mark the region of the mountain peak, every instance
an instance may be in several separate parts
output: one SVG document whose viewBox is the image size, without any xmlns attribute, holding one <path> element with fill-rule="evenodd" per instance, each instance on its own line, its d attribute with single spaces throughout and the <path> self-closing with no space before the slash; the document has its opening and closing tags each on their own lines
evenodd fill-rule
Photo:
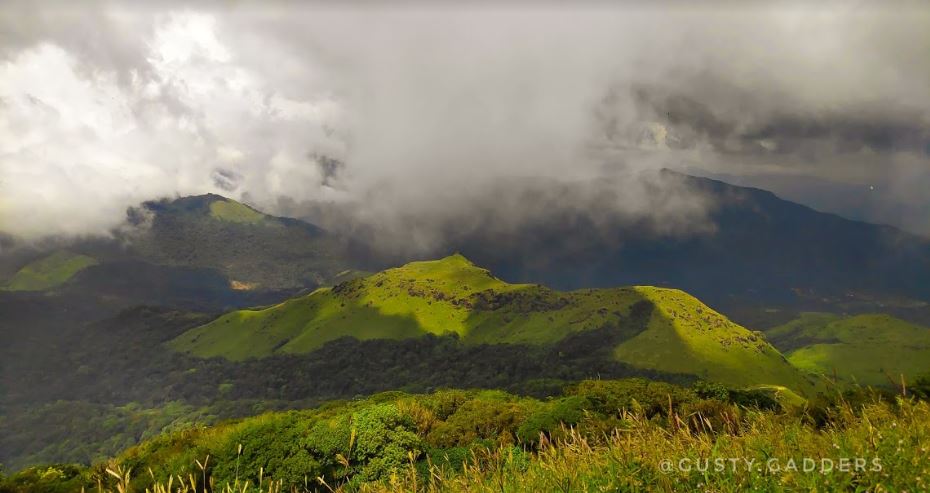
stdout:
<svg viewBox="0 0 930 493">
<path fill-rule="evenodd" d="M 459 252 L 456 252 L 452 254 L 437 260 L 435 262 L 448 264 L 453 265 L 471 267 L 477 267 L 473 262 Z"/>
<path fill-rule="evenodd" d="M 242 223 L 255 224 L 263 221 L 271 216 L 233 199 L 218 194 L 208 193 L 207 194 L 195 195 L 176 198 L 172 200 L 166 198 L 156 201 L 150 201 L 143 204 L 145 208 L 158 214 L 190 214 L 207 216 L 218 220 L 236 223 Z"/>
<path fill-rule="evenodd" d="M 384 271 L 375 275 L 387 279 L 429 283 L 451 295 L 469 295 L 477 290 L 494 287 L 498 287 L 506 284 L 493 276 L 489 271 L 476 265 L 458 252 L 440 259 L 409 262 L 402 266 Z"/>
</svg>

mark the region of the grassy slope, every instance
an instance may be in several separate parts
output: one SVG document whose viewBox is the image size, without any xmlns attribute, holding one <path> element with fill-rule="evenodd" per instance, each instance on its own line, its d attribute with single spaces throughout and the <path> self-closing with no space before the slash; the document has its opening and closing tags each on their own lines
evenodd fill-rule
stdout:
<svg viewBox="0 0 930 493">
<path fill-rule="evenodd" d="M 504 283 L 458 254 L 441 260 L 414 263 L 328 288 L 263 309 L 235 311 L 185 333 L 170 342 L 171 348 L 203 357 L 220 356 L 235 360 L 266 356 L 275 353 L 302 353 L 311 351 L 336 338 L 347 336 L 363 339 L 398 339 L 423 335 L 457 333 L 465 343 L 514 343 L 547 344 L 556 342 L 573 333 L 613 325 L 624 327 L 619 321 L 644 302 L 654 304 L 646 332 L 625 334 L 615 353 L 616 359 L 644 369 L 693 374 L 736 385 L 777 384 L 806 392 L 808 384 L 763 338 L 733 323 L 682 291 L 648 287 L 592 289 L 561 293 L 542 286 Z"/>
<path fill-rule="evenodd" d="M 63 251 L 58 251 L 48 256 L 30 263 L 20 269 L 8 282 L 5 288 L 14 291 L 37 291 L 49 289 L 65 283 L 80 271 L 98 263 L 94 258 L 84 255 Z"/>
<path fill-rule="evenodd" d="M 778 340 L 791 339 L 804 341 L 804 345 L 788 353 L 789 360 L 797 367 L 808 372 L 836 376 L 844 380 L 873 385 L 878 384 L 887 384 L 890 376 L 897 380 L 901 374 L 910 379 L 930 371 L 930 330 L 886 315 L 871 314 L 842 318 L 834 315 L 816 314 L 805 314 L 802 318 L 771 330 L 771 337 Z"/>
<path fill-rule="evenodd" d="M 227 200 L 216 200 L 210 204 L 210 212 L 212 217 L 221 220 L 238 223 L 255 224 L 264 222 L 266 215 L 238 202 Z"/>
<path fill-rule="evenodd" d="M 632 362 L 637 366 L 669 372 L 696 373 L 705 379 L 749 386 L 764 383 L 781 383 L 791 388 L 805 390 L 809 387 L 784 357 L 761 336 L 738 325 L 704 305 L 697 299 L 679 290 L 639 287 L 637 291 L 654 303 L 657 309 L 649 329 L 618 346 L 614 353 L 619 359 Z"/>
<path fill-rule="evenodd" d="M 555 342 L 574 331 L 599 327 L 614 320 L 640 298 L 633 290 L 589 291 L 559 293 L 540 286 L 508 284 L 495 278 L 486 270 L 478 268 L 459 254 L 436 261 L 415 262 L 361 279 L 356 279 L 332 288 L 321 288 L 310 294 L 262 310 L 240 310 L 226 315 L 209 324 L 186 333 L 172 342 L 173 348 L 189 351 L 199 356 L 223 356 L 234 359 L 268 355 L 274 352 L 309 352 L 336 338 L 350 336 L 360 339 L 407 338 L 429 333 L 440 334 L 454 333 L 471 342 L 521 342 L 540 343 Z"/>
</svg>

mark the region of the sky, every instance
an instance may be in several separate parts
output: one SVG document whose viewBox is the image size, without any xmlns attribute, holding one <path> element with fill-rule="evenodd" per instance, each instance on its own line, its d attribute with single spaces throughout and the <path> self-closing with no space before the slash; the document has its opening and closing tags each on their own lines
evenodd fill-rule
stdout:
<svg viewBox="0 0 930 493">
<path fill-rule="evenodd" d="M 342 225 L 373 224 L 395 240 L 431 246 L 470 210 L 491 208 L 505 225 L 550 206 L 647 218 L 671 231 L 686 231 L 700 224 L 711 203 L 654 173 L 663 167 L 703 175 L 737 177 L 748 185 L 780 187 L 794 199 L 841 213 L 855 207 L 858 218 L 894 223 L 920 234 L 930 233 L 930 8 L 912 2 L 819 2 L 814 6 L 787 2 L 637 3 L 442 3 L 400 2 L 390 7 L 373 3 L 206 2 L 195 9 L 173 2 L 7 2 L 0 6 L 0 231 L 27 239 L 106 233 L 124 220 L 126 208 L 151 199 L 212 192 L 245 201 L 271 213 L 298 215 L 321 210 L 336 211 Z M 548 198 L 545 204 L 501 199 L 501 182 L 516 189 L 541 180 L 587 184 L 592 194 Z M 606 183 L 615 189 L 608 195 L 596 193 Z"/>
</svg>

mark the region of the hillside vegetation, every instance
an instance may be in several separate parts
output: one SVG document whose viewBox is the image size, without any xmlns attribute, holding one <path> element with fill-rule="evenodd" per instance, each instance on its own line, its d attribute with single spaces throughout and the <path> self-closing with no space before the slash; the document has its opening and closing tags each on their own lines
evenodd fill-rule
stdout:
<svg viewBox="0 0 930 493">
<path fill-rule="evenodd" d="M 682 491 L 922 491 L 926 485 L 930 456 L 924 453 L 930 433 L 930 409 L 926 402 L 867 392 L 827 400 L 805 409 L 784 406 L 766 392 L 733 390 L 702 382 L 688 388 L 640 379 L 583 381 L 568 388 L 562 397 L 543 401 L 502 392 L 451 389 L 418 395 L 390 392 L 352 401 L 332 402 L 314 409 L 270 413 L 208 427 L 190 427 L 159 435 L 91 467 L 63 465 L 28 468 L 0 481 L 0 492 L 131 491 L 237 492 L 250 491 Z M 805 459 L 816 461 L 818 469 L 830 462 L 828 471 L 802 469 Z M 738 467 L 715 468 L 715 461 L 738 458 Z M 840 463 L 859 457 L 867 462 L 856 469 Z M 690 468 L 669 469 L 664 464 L 688 461 Z M 752 460 L 756 467 L 746 469 L 744 460 Z"/>
<path fill-rule="evenodd" d="M 210 212 L 211 216 L 220 220 L 241 223 L 255 224 L 263 222 L 268 216 L 252 208 L 238 202 L 226 199 L 227 200 L 216 200 L 210 203 Z"/>
<path fill-rule="evenodd" d="M 602 344 L 615 345 L 614 358 L 631 366 L 670 373 L 691 374 L 735 385 L 779 384 L 804 392 L 810 389 L 807 383 L 764 338 L 735 324 L 682 291 L 650 287 L 611 288 L 560 292 L 539 285 L 507 284 L 458 254 L 440 260 L 416 262 L 327 288 L 266 308 L 234 311 L 174 339 L 169 347 L 201 357 L 219 356 L 234 360 L 313 351 L 327 342 L 346 336 L 361 340 L 416 338 L 427 334 L 454 335 L 467 344 L 517 344 L 550 345 L 576 334 L 602 332 Z"/>
<path fill-rule="evenodd" d="M 297 220 L 267 215 L 246 205 L 218 195 L 209 194 L 148 203 L 130 212 L 130 220 L 137 224 L 125 237 L 133 254 L 149 262 L 161 264 L 212 268 L 220 272 L 240 289 L 288 289 L 321 286 L 340 273 L 354 266 L 346 257 L 344 241 L 313 225 Z"/>
<path fill-rule="evenodd" d="M 97 260 L 89 256 L 65 251 L 58 251 L 32 262 L 20 268 L 6 284 L 4 288 L 13 291 L 38 291 L 50 289 L 61 285 L 71 279 L 74 275 L 88 267 L 97 264 Z"/>
<path fill-rule="evenodd" d="M 704 379 L 746 386 L 779 383 L 803 392 L 809 390 L 809 385 L 800 378 L 797 372 L 774 347 L 769 344 L 763 336 L 739 326 L 682 291 L 641 286 L 636 291 L 655 306 L 656 310 L 648 329 L 618 346 L 614 353 L 618 359 L 643 367 L 674 373 L 693 373 Z"/>
<path fill-rule="evenodd" d="M 796 320 L 768 331 L 767 335 L 786 350 L 789 361 L 800 369 L 812 373 L 838 378 L 843 381 L 871 385 L 899 385 L 902 377 L 909 382 L 926 372 L 930 361 L 930 329 L 912 324 L 887 315 L 869 314 L 846 317 L 830 314 L 808 313 Z"/>
</svg>

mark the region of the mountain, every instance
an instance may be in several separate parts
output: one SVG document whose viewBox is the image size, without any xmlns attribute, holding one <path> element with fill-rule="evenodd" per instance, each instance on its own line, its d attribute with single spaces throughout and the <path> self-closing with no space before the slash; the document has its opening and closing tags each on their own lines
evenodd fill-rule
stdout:
<svg viewBox="0 0 930 493">
<path fill-rule="evenodd" d="M 416 338 L 425 335 L 454 335 L 466 344 L 515 344 L 548 345 L 587 333 L 612 349 L 613 358 L 635 367 L 670 373 L 687 374 L 735 385 L 777 384 L 805 391 L 808 384 L 764 338 L 735 324 L 682 291 L 651 287 L 610 288 L 560 292 L 539 285 L 509 284 L 498 279 L 458 254 L 438 260 L 416 262 L 313 292 L 267 308 L 234 311 L 179 336 L 168 344 L 173 349 L 205 358 L 219 356 L 234 360 L 313 351 L 327 342 L 348 336 L 359 340 Z"/>
<path fill-rule="evenodd" d="M 80 238 L 75 240 L 15 245 L 3 252 L 2 263 L 5 279 L 0 281 L 0 297 L 17 292 L 17 299 L 34 295 L 57 306 L 57 310 L 81 315 L 78 320 L 103 319 L 129 307 L 143 304 L 169 306 L 209 312 L 272 302 L 294 293 L 356 275 L 346 255 L 348 243 L 315 226 L 298 220 L 270 216 L 241 203 L 216 195 L 205 195 L 149 202 L 128 210 L 126 223 L 113 231 L 110 238 Z"/>
<path fill-rule="evenodd" d="M 788 174 L 766 173 L 743 175 L 715 173 L 700 169 L 689 168 L 687 173 L 722 181 L 734 185 L 768 190 L 787 200 L 807 205 L 821 211 L 834 213 L 850 219 L 875 223 L 891 225 L 926 237 L 930 235 L 930 222 L 928 222 L 928 202 L 916 202 L 897 193 L 895 187 L 885 182 L 859 184 L 842 182 L 801 174 Z"/>
<path fill-rule="evenodd" d="M 439 248 L 416 256 L 440 257 L 457 250 L 510 283 L 540 283 L 561 290 L 624 285 L 650 285 L 683 289 L 743 324 L 764 329 L 790 320 L 801 311 L 828 311 L 858 313 L 882 311 L 919 323 L 930 323 L 930 240 L 890 227 L 849 220 L 786 201 L 769 192 L 665 171 L 663 180 L 706 200 L 709 227 L 692 231 L 664 231 L 661 224 L 647 224 L 601 210 L 594 201 L 584 210 L 558 207 L 505 227 L 499 226 L 499 212 L 490 207 L 466 211 L 468 228 L 449 223 L 447 240 Z M 87 240 L 25 256 L 8 251 L 0 256 L 0 273 L 8 283 L 19 268 L 61 250 L 87 256 L 100 263 L 87 271 L 115 262 L 142 262 L 151 265 L 211 270 L 225 279 L 233 292 L 266 291 L 292 292 L 332 284 L 360 270 L 377 270 L 410 261 L 411 254 L 378 254 L 377 238 L 330 233 L 307 222 L 271 216 L 229 199 L 212 194 L 146 203 L 129 211 L 127 225 L 115 232 L 116 240 Z M 542 203 L 562 197 L 588 196 L 591 190 L 540 180 L 521 185 L 502 181 L 489 193 L 517 204 Z M 597 190 L 612 201 L 620 187 L 606 181 Z M 132 276 L 132 268 L 121 269 L 121 276 Z"/>
<path fill-rule="evenodd" d="M 592 210 L 582 214 L 558 209 L 505 231 L 492 227 L 498 220 L 494 214 L 473 221 L 487 226 L 465 231 L 448 245 L 508 281 L 540 283 L 559 289 L 624 285 L 652 285 L 682 289 L 743 322 L 759 328 L 769 327 L 788 321 L 800 310 L 841 311 L 873 311 L 895 310 L 895 316 L 930 322 L 930 282 L 930 240 L 894 228 L 851 220 L 786 201 L 767 191 L 730 185 L 714 180 L 664 171 L 665 179 L 709 203 L 707 223 L 713 227 L 695 232 L 663 232 L 660 225 L 650 225 Z M 573 187 L 542 183 L 525 194 L 527 201 L 580 195 Z M 507 194 L 506 183 L 490 195 Z M 764 311 L 775 307 L 780 313 Z"/>
<path fill-rule="evenodd" d="M 866 314 L 854 316 L 842 316 L 825 313 L 806 313 L 797 319 L 765 332 L 778 348 L 784 351 L 792 364 L 804 371 L 866 385 L 898 385 L 902 376 L 911 383 L 919 376 L 930 374 L 930 329 L 882 314 Z"/>
<path fill-rule="evenodd" d="M 217 195 L 209 194 L 182 198 L 171 201 L 147 202 L 140 208 L 130 210 L 129 217 L 135 227 L 123 235 L 128 240 L 130 253 L 156 264 L 203 267 L 217 270 L 239 289 L 289 289 L 319 286 L 350 267 L 344 255 L 346 245 L 338 238 L 311 224 L 293 219 L 270 216 L 241 203 Z"/>
</svg>

